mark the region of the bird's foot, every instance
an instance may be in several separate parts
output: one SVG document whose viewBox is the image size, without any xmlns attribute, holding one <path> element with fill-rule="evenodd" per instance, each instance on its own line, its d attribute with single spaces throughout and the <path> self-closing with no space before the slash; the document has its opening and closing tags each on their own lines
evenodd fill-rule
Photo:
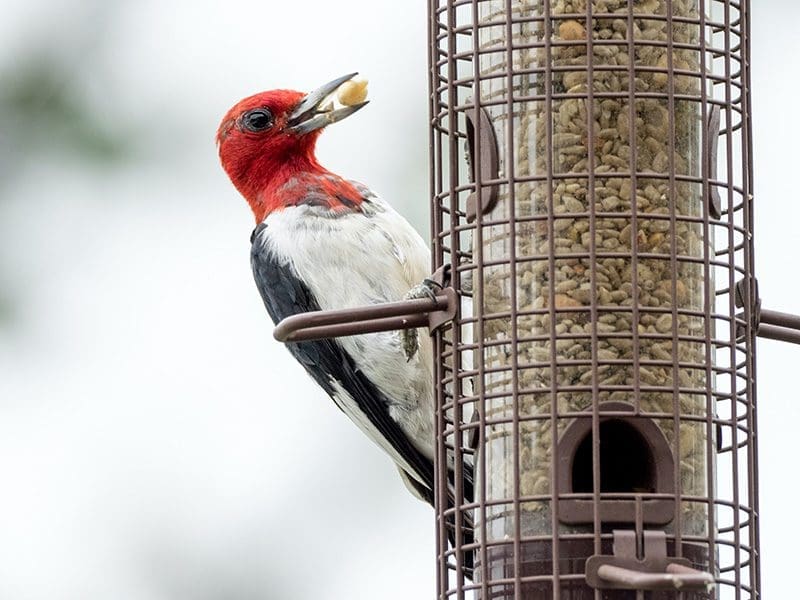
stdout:
<svg viewBox="0 0 800 600">
<path fill-rule="evenodd" d="M 441 285 L 434 281 L 426 278 L 423 282 L 413 287 L 405 294 L 404 299 L 408 300 L 428 298 L 434 302 L 436 298 L 436 290 L 443 289 Z M 419 347 L 419 337 L 417 328 L 401 330 L 401 339 L 402 345 L 407 361 L 410 361 L 418 351 Z"/>
</svg>

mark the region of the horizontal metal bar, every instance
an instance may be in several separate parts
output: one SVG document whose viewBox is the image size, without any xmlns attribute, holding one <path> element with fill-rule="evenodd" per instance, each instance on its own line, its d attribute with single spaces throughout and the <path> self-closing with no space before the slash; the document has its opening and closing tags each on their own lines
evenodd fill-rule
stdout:
<svg viewBox="0 0 800 600">
<path fill-rule="evenodd" d="M 760 323 L 764 324 L 780 326 L 780 327 L 798 330 L 800 331 L 800 315 L 796 315 L 782 312 L 764 309 L 760 309 Z"/>
<path fill-rule="evenodd" d="M 769 339 L 797 344 L 800 344 L 800 331 L 774 325 L 766 325 L 762 322 L 757 329 L 757 336 L 761 338 Z"/>
<path fill-rule="evenodd" d="M 296 342 L 401 329 L 407 329 L 428 326 L 430 313 L 447 310 L 451 300 L 450 295 L 438 294 L 434 300 L 426 298 L 409 300 L 336 310 L 309 312 L 291 316 L 282 320 L 273 331 L 273 337 L 280 342 Z"/>
<path fill-rule="evenodd" d="M 665 573 L 657 573 L 643 572 L 607 564 L 599 567 L 597 573 L 601 579 L 614 585 L 629 589 L 646 590 L 708 590 L 714 583 L 714 579 L 710 574 L 701 572 L 691 568 L 673 564 L 668 565 Z"/>
<path fill-rule="evenodd" d="M 310 327 L 303 326 L 294 331 L 287 334 L 283 331 L 279 334 L 287 336 L 279 339 L 277 327 L 274 333 L 276 340 L 284 342 L 299 342 L 346 336 L 422 327 L 428 326 L 428 315 L 409 315 L 371 320 L 367 326 L 362 322 L 353 322 Z"/>
</svg>

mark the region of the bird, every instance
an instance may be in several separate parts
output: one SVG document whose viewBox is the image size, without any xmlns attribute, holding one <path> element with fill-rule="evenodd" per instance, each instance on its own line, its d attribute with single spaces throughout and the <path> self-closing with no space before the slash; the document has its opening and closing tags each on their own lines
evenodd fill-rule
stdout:
<svg viewBox="0 0 800 600">
<path fill-rule="evenodd" d="M 236 103 L 225 115 L 216 134 L 221 165 L 252 210 L 257 225 L 251 234 L 251 264 L 255 282 L 270 318 L 276 324 L 286 317 L 311 311 L 352 308 L 431 294 L 428 278 L 432 258 L 427 245 L 411 224 L 368 187 L 324 169 L 315 156 L 315 144 L 323 129 L 361 110 L 369 101 L 337 108 L 327 99 L 343 84 L 358 74 L 352 73 L 333 80 L 306 94 L 295 90 L 279 89 L 255 94 Z M 427 331 L 423 330 L 405 337 L 398 332 L 382 332 L 330 339 L 286 343 L 288 350 L 342 411 L 393 460 L 404 483 L 414 495 L 434 506 L 434 400 L 432 348 Z M 471 494 L 471 472 L 465 472 L 465 495 Z"/>
</svg>

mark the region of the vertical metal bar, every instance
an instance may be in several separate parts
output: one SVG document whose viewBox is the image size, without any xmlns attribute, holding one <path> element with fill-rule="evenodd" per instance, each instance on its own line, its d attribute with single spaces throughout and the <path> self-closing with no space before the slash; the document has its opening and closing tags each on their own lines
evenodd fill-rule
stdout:
<svg viewBox="0 0 800 600">
<path fill-rule="evenodd" d="M 703 271 L 704 277 L 703 312 L 704 351 L 705 357 L 705 389 L 706 493 L 708 500 L 706 505 L 707 519 L 706 544 L 711 572 L 716 576 L 715 504 L 714 499 L 716 494 L 715 461 L 716 448 L 713 443 L 716 435 L 714 423 L 715 407 L 713 364 L 716 360 L 712 343 L 712 314 L 716 312 L 715 304 L 716 298 L 710 263 L 710 253 L 713 246 L 713 230 L 710 224 L 710 172 L 709 157 L 711 145 L 718 142 L 707 138 L 711 135 L 706 124 L 708 120 L 708 88 L 709 82 L 706 63 L 707 58 L 706 35 L 706 0 L 699 0 L 698 6 L 699 12 L 700 34 L 699 38 L 700 50 L 701 121 L 703 125 L 701 141 L 702 214 L 703 218 Z"/>
<path fill-rule="evenodd" d="M 728 251 L 728 294 L 730 333 L 729 345 L 731 373 L 731 424 L 732 446 L 731 452 L 732 466 L 732 477 L 734 557 L 735 600 L 741 599 L 740 522 L 738 448 L 738 412 L 739 408 L 738 393 L 736 349 L 737 329 L 735 317 L 736 313 L 735 300 L 735 268 L 736 262 L 735 245 L 735 192 L 733 182 L 733 129 L 731 51 L 730 29 L 731 25 L 730 3 L 726 1 L 724 5 L 724 49 L 726 136 L 726 181 L 728 205 L 727 209 Z"/>
<path fill-rule="evenodd" d="M 545 80 L 544 94 L 545 136 L 546 141 L 545 156 L 547 205 L 548 257 L 548 275 L 550 283 L 548 294 L 549 333 L 551 385 L 550 394 L 550 426 L 552 443 L 554 450 L 558 445 L 558 386 L 556 377 L 557 367 L 555 284 L 556 279 L 555 268 L 555 218 L 553 148 L 553 102 L 552 93 L 553 83 L 552 70 L 553 60 L 551 40 L 553 36 L 550 0 L 544 0 L 543 5 L 544 28 Z M 552 540 L 551 554 L 553 577 L 553 598 L 557 600 L 561 599 L 559 513 L 559 492 L 558 488 L 559 472 L 559 457 L 555 449 L 551 454 L 551 474 L 549 486 L 550 495 Z"/>
<path fill-rule="evenodd" d="M 430 165 L 429 172 L 430 199 L 431 208 L 432 272 L 443 260 L 443 250 L 439 233 L 442 228 L 439 216 L 439 193 L 442 188 L 441 169 L 437 163 L 441 154 L 441 134 L 438 129 L 436 116 L 439 112 L 438 92 L 439 78 L 437 65 L 439 56 L 437 0 L 428 0 L 428 39 L 429 53 L 428 57 L 429 79 L 429 112 L 431 120 L 429 130 Z M 440 599 L 446 598 L 447 580 L 447 572 L 445 554 L 447 549 L 446 526 L 442 518 L 441 489 L 442 469 L 438 469 L 436 473 L 438 487 L 435 491 L 435 499 L 436 533 L 435 540 L 437 563 L 436 582 L 437 594 Z M 433 335 L 434 352 L 435 406 L 436 431 L 443 432 L 441 408 L 443 401 L 443 387 L 440 383 L 444 377 L 442 361 L 438 359 L 442 352 L 442 332 Z M 442 458 L 440 452 L 442 444 L 438 437 L 442 433 L 437 433 L 437 442 L 435 446 L 437 464 L 441 464 Z"/>
<path fill-rule="evenodd" d="M 445 19 L 447 57 L 446 58 L 448 103 L 447 108 L 448 179 L 449 249 L 444 258 L 450 260 L 452 269 L 455 251 L 455 241 L 453 237 L 458 199 L 454 188 L 458 185 L 458 173 L 453 168 L 453 157 L 457 152 L 457 140 L 455 136 L 457 117 L 454 108 L 456 91 L 454 83 L 456 72 L 454 56 L 456 52 L 456 46 L 454 29 L 456 25 L 455 9 L 449 1 L 445 3 L 443 14 Z M 440 468 L 438 482 L 439 486 L 438 495 L 440 505 L 441 523 L 440 542 L 446 550 L 448 541 L 446 530 L 449 525 L 446 513 L 448 508 L 447 453 L 447 433 L 448 425 L 446 415 L 447 398 L 443 391 L 438 409 L 439 429 L 441 440 L 438 446 L 438 456 Z M 445 552 L 441 561 L 446 587 L 443 591 L 443 598 L 448 596 L 450 573 L 449 561 Z M 460 594 L 461 573 L 455 572 L 456 594 Z M 444 366 L 446 362 L 444 355 L 444 348 L 440 348 L 439 362 Z M 450 334 L 457 328 L 455 322 Z M 440 387 L 444 388 L 444 382 L 439 382 Z M 442 223 L 442 232 L 444 232 L 445 223 Z M 452 345 L 453 353 L 456 345 Z M 457 531 L 454 537 L 458 537 Z"/>
<path fill-rule="evenodd" d="M 459 320 L 452 328 L 452 375 L 453 385 L 452 400 L 453 406 L 452 410 L 453 448 L 453 508 L 454 543 L 457 589 L 457 598 L 461 600 L 465 597 L 464 582 L 465 567 L 462 547 L 463 541 L 462 533 L 465 529 L 463 507 L 465 503 L 464 492 L 464 475 L 462 445 L 463 434 L 462 419 L 463 378 L 458 375 L 461 368 L 462 328 Z M 451 213 L 451 240 L 450 271 L 458 289 L 462 288 L 458 269 L 461 252 L 461 235 L 458 228 L 460 203 L 457 193 Z M 458 182 L 459 166 L 458 137 L 453 135 L 453 150 L 450 155 L 450 168 L 451 174 L 455 173 L 455 181 Z M 456 18 L 451 24 L 454 30 L 453 40 L 457 51 L 458 45 L 455 29 L 459 25 Z M 459 88 L 454 85 L 455 97 L 451 99 L 451 103 L 459 104 Z M 453 67 L 457 75 L 457 58 Z M 452 124 L 457 132 L 457 120 Z"/>
<path fill-rule="evenodd" d="M 637 495 L 635 502 L 635 530 L 637 539 L 642 540 L 644 533 L 643 512 L 642 499 L 640 495 Z M 645 600 L 644 595 L 644 591 L 640 590 L 637 590 L 636 595 L 636 600 Z"/>
<path fill-rule="evenodd" d="M 472 272 L 473 286 L 473 315 L 476 314 L 476 304 L 478 317 L 474 322 L 473 342 L 477 341 L 477 349 L 473 352 L 477 363 L 473 368 L 478 371 L 473 384 L 473 394 L 479 398 L 474 409 L 478 411 L 478 448 L 473 456 L 479 460 L 473 460 L 473 473 L 479 477 L 479 481 L 474 482 L 475 489 L 480 491 L 478 498 L 477 520 L 481 529 L 475 533 L 479 542 L 479 558 L 476 562 L 482 568 L 480 597 L 485 599 L 489 599 L 489 559 L 487 549 L 488 532 L 487 528 L 486 425 L 486 399 L 484 391 L 485 365 L 484 359 L 485 353 L 483 346 L 485 333 L 482 307 L 484 306 L 484 286 L 478 282 L 483 276 L 483 223 L 484 213 L 482 206 L 483 183 L 482 178 L 482 152 L 480 147 L 482 120 L 479 115 L 482 108 L 480 82 L 480 20 L 478 0 L 471 0 L 473 31 L 472 49 L 473 83 L 474 125 L 475 129 L 474 178 L 475 192 L 477 196 L 477 206 L 472 253 L 475 267 Z M 476 574 L 479 569 L 476 563 Z"/>
<path fill-rule="evenodd" d="M 592 393 L 592 463 L 593 483 L 592 487 L 593 503 L 593 545 L 595 554 L 602 554 L 600 507 L 601 494 L 599 393 L 598 362 L 598 353 L 597 266 L 595 174 L 594 90 L 594 80 L 593 7 L 591 1 L 587 1 L 585 22 L 587 57 L 587 97 L 586 101 L 587 127 L 588 184 L 587 189 L 587 207 L 589 211 L 589 228 L 590 238 L 589 259 L 592 266 L 590 278 L 591 361 L 592 376 L 591 381 Z M 595 590 L 595 600 L 601 600 L 600 590 Z"/>
<path fill-rule="evenodd" d="M 454 107 L 458 105 L 459 91 L 456 82 L 458 72 L 457 63 L 458 44 L 456 31 L 459 25 L 456 10 L 457 2 L 448 6 L 447 16 L 448 48 L 448 86 L 449 162 L 450 192 L 449 207 L 450 211 L 449 228 L 450 251 L 449 256 L 451 272 L 457 281 L 458 276 L 457 272 L 459 248 L 458 218 L 459 197 L 456 189 L 460 183 L 458 153 L 458 115 Z M 464 580 L 461 551 L 462 527 L 460 506 L 463 502 L 463 496 L 458 493 L 462 483 L 457 479 L 464 475 L 454 456 L 454 476 L 456 489 L 454 493 L 453 506 L 447 506 L 453 514 L 454 542 L 453 547 L 455 559 L 456 599 L 464 600 L 463 584 Z M 451 329 L 452 359 L 452 383 L 453 445 L 459 447 L 457 409 L 461 395 L 458 374 L 460 339 L 460 327 L 455 323 Z M 445 465 L 449 464 L 448 447 L 446 439 L 442 449 L 441 459 Z M 442 485 L 444 494 L 443 499 L 447 502 L 449 484 L 445 475 Z M 450 424 L 446 416 L 447 411 L 443 404 L 443 424 L 446 429 Z M 446 474 L 446 469 L 441 470 Z"/>
<path fill-rule="evenodd" d="M 480 112 L 481 108 L 480 67 L 480 29 L 479 0 L 472 0 L 472 15 L 474 27 L 473 44 L 473 95 L 476 115 L 475 126 L 476 149 L 475 156 L 475 192 L 478 198 L 473 245 L 473 260 L 475 268 L 472 272 L 473 282 L 473 315 L 479 315 L 475 321 L 473 339 L 478 342 L 475 354 L 477 361 L 475 368 L 477 372 L 473 393 L 479 397 L 477 409 L 479 420 L 477 459 L 474 465 L 474 471 L 480 479 L 475 483 L 481 494 L 477 497 L 480 528 L 478 539 L 479 543 L 481 578 L 481 599 L 490 598 L 489 582 L 490 578 L 489 557 L 487 546 L 488 537 L 487 520 L 487 496 L 486 419 L 487 405 L 485 391 L 485 352 L 484 343 L 485 337 L 483 307 L 485 306 L 483 278 L 484 266 L 483 251 L 484 247 L 483 230 L 482 189 L 483 185 L 482 176 L 481 152 L 477 145 L 481 139 L 481 125 Z"/>
<path fill-rule="evenodd" d="M 519 377 L 517 298 L 518 290 L 516 267 L 516 177 L 514 143 L 515 138 L 514 125 L 513 30 L 513 0 L 505 0 L 506 19 L 505 23 L 506 37 L 506 69 L 505 78 L 508 92 L 506 102 L 507 118 L 505 171 L 508 179 L 509 233 L 510 311 L 511 355 L 511 388 L 513 412 L 512 421 L 513 469 L 513 478 L 514 560 L 514 588 L 515 598 L 522 598 L 521 572 L 522 568 L 520 481 L 520 457 L 521 453 L 520 428 Z"/>
<path fill-rule="evenodd" d="M 631 226 L 631 246 L 632 324 L 633 388 L 633 396 L 635 411 L 637 416 L 641 410 L 640 347 L 640 338 L 638 325 L 641 321 L 639 306 L 640 302 L 638 273 L 639 267 L 639 232 L 638 213 L 639 209 L 638 196 L 638 181 L 637 164 L 638 160 L 637 139 L 636 98 L 635 92 L 636 70 L 635 65 L 636 49 L 633 10 L 629 7 L 627 14 L 626 27 L 629 58 L 628 63 L 628 113 L 629 131 L 628 136 L 630 152 L 629 165 L 631 190 L 630 194 Z"/>
<path fill-rule="evenodd" d="M 428 29 L 427 34 L 429 53 L 428 51 L 428 60 L 429 110 L 430 119 L 429 128 L 429 188 L 430 204 L 429 208 L 430 222 L 430 236 L 432 252 L 431 272 L 435 271 L 438 265 L 442 264 L 443 254 L 441 243 L 438 233 L 441 229 L 441 223 L 439 217 L 437 194 L 441 188 L 440 171 L 435 164 L 439 153 L 437 139 L 440 135 L 437 131 L 436 120 L 435 116 L 438 111 L 438 96 L 436 92 L 438 85 L 438 79 L 436 63 L 438 58 L 438 43 L 436 39 L 437 31 L 436 6 L 437 0 L 428 0 Z"/>
<path fill-rule="evenodd" d="M 678 278 L 677 249 L 677 194 L 675 174 L 675 137 L 678 133 L 675 122 L 675 73 L 673 23 L 673 7 L 672 0 L 666 0 L 665 8 L 668 34 L 666 54 L 667 58 L 667 72 L 668 138 L 668 196 L 670 200 L 669 214 L 670 226 L 670 271 L 671 275 L 670 290 L 672 298 L 671 306 L 672 364 L 672 403 L 674 438 L 674 454 L 677 458 L 674 462 L 675 500 L 674 526 L 675 544 L 675 555 L 682 556 L 682 491 L 680 434 L 682 413 L 679 396 L 679 362 L 677 282 Z M 680 593 L 679 600 L 684 595 Z"/>
<path fill-rule="evenodd" d="M 751 520 L 749 541 L 751 550 L 750 559 L 751 563 L 750 582 L 754 591 L 753 598 L 761 598 L 760 531 L 759 522 L 760 518 L 758 488 L 758 445 L 757 422 L 756 355 L 755 333 L 748 318 L 748 330 L 746 335 L 748 370 L 749 413 L 750 443 L 748 448 L 750 468 L 749 467 L 748 494 L 751 510 Z M 752 151 L 752 107 L 750 67 L 751 63 L 750 42 L 751 38 L 750 19 L 750 0 L 741 0 L 740 13 L 742 36 L 742 60 L 743 142 L 744 198 L 746 209 L 745 231 L 748 235 L 754 231 L 754 224 L 752 194 L 754 189 L 753 177 L 754 171 Z M 755 266 L 752 238 L 749 238 L 745 246 L 745 260 L 747 273 L 748 289 L 752 295 Z M 750 307 L 754 299 L 749 297 Z"/>
</svg>

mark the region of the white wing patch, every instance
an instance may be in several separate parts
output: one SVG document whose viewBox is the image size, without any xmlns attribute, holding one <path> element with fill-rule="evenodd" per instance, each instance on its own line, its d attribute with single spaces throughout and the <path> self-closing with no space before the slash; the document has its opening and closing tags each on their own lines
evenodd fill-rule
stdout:
<svg viewBox="0 0 800 600">
<path fill-rule="evenodd" d="M 326 209 L 305 205 L 290 207 L 271 213 L 267 218 L 261 240 L 281 260 L 287 262 L 313 295 L 322 310 L 340 309 L 401 300 L 409 289 L 429 275 L 430 253 L 423 240 L 407 221 L 376 196 L 369 200 L 370 207 L 362 213 L 333 214 Z M 338 342 L 351 357 L 355 365 L 389 400 L 388 413 L 421 453 L 432 460 L 434 450 L 433 413 L 432 350 L 425 331 L 420 330 L 420 352 L 409 362 L 405 358 L 397 331 L 339 338 Z M 336 401 L 343 404 L 343 410 L 402 467 L 402 459 L 381 440 L 364 414 L 359 411 L 352 398 L 335 382 L 340 394 Z"/>
</svg>

